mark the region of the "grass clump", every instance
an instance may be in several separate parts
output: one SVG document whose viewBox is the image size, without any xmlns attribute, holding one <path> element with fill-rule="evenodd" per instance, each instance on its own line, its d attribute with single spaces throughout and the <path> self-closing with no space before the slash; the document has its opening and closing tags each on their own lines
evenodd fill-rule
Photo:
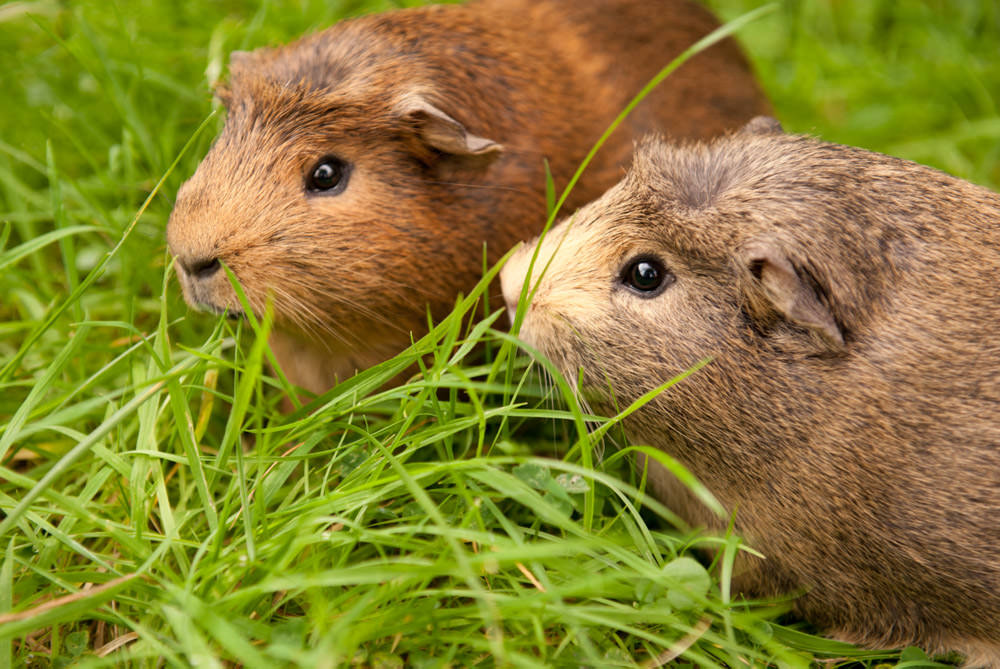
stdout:
<svg viewBox="0 0 1000 669">
<path fill-rule="evenodd" d="M 146 3 L 116 6 L 84 0 L 71 6 L 41 1 L 0 6 L 0 47 L 16 56 L 0 74 L 9 102 L 0 118 L 0 588 L 0 666 L 398 666 L 652 666 L 655 660 L 706 666 L 807 666 L 816 658 L 844 657 L 843 662 L 926 662 L 919 652 L 869 653 L 821 639 L 783 615 L 786 603 L 731 601 L 726 574 L 739 539 L 704 537 L 677 524 L 670 511 L 647 497 L 623 450 L 599 457 L 594 427 L 621 437 L 609 419 L 588 415 L 563 385 L 545 386 L 528 368 L 547 364 L 522 356 L 481 301 L 485 282 L 426 337 L 398 357 L 361 374 L 288 415 L 278 410 L 283 384 L 265 372 L 267 317 L 241 324 L 188 313 L 172 277 L 162 237 L 173 194 L 204 153 L 222 118 L 212 114 L 208 84 L 221 73 L 228 51 L 282 42 L 350 14 L 388 8 L 388 3 Z M 741 32 L 786 127 L 921 160 L 996 186 L 997 114 L 991 97 L 1000 76 L 988 53 L 997 46 L 995 9 L 940 14 L 932 4 L 840 2 L 782 8 Z M 716 0 L 709 3 L 729 19 L 758 3 Z M 420 372 L 404 385 L 386 389 L 384 383 L 416 365 Z M 722 548 L 711 564 L 693 558 L 697 547 Z"/>
</svg>

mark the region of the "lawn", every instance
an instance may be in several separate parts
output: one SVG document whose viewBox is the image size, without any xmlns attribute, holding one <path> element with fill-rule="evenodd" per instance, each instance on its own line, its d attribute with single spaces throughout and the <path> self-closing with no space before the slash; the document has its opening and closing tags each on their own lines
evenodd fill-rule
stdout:
<svg viewBox="0 0 1000 669">
<path fill-rule="evenodd" d="M 617 421 L 586 414 L 563 383 L 543 380 L 545 363 L 522 355 L 475 292 L 410 351 L 337 387 L 305 408 L 282 414 L 280 384 L 265 371 L 267 318 L 238 323 L 188 311 L 169 266 L 163 233 L 175 193 L 205 152 L 224 119 L 213 111 L 210 83 L 224 74 L 229 51 L 280 43 L 353 14 L 388 9 L 393 3 L 356 1 L 124 3 L 36 1 L 0 4 L 0 88 L 5 94 L 0 131 L 0 667 L 133 666 L 274 667 L 652 666 L 656 659 L 697 666 L 809 666 L 813 663 L 916 666 L 928 663 L 920 650 L 872 653 L 825 640 L 787 614 L 788 602 L 747 602 L 730 596 L 727 580 L 739 537 L 707 537 L 677 524 L 669 509 L 646 497 Z M 788 1 L 738 32 L 786 129 L 918 160 L 992 188 L 1000 187 L 1000 9 L 993 2 Z M 708 0 L 719 16 L 731 21 L 763 3 L 751 0 Z M 385 390 L 384 384 L 417 361 L 423 366 L 410 383 Z M 718 548 L 714 562 L 705 562 L 698 547 Z"/>
</svg>

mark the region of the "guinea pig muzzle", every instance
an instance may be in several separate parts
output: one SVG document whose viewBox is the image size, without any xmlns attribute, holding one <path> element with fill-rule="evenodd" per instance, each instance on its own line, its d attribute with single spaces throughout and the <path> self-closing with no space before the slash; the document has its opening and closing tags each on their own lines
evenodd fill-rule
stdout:
<svg viewBox="0 0 1000 669">
<path fill-rule="evenodd" d="M 220 303 L 219 294 L 221 287 L 220 282 L 225 282 L 228 287 L 228 278 L 221 271 L 221 264 L 217 258 L 209 261 L 186 261 L 178 255 L 176 263 L 176 271 L 186 301 L 192 308 L 225 316 L 233 321 L 246 316 L 242 309 L 230 307 Z"/>
</svg>

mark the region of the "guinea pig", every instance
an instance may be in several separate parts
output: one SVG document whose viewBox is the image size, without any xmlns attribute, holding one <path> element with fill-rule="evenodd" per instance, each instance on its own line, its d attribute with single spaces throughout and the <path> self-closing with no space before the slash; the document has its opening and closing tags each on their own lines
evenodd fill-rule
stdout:
<svg viewBox="0 0 1000 669">
<path fill-rule="evenodd" d="M 735 587 L 754 597 L 804 593 L 794 601 L 799 614 L 840 639 L 875 647 L 921 646 L 930 651 L 959 650 L 971 665 L 1000 666 L 1000 293 L 1000 195 L 922 165 L 855 148 L 784 134 L 774 120 L 758 119 L 742 131 L 705 143 L 672 146 L 655 139 L 644 142 L 624 180 L 543 237 L 531 275 L 536 289 L 525 310 L 520 336 L 552 360 L 596 410 L 612 413 L 707 358 L 710 362 L 659 395 L 624 421 L 628 437 L 675 457 L 716 494 L 746 541 L 766 558 L 743 557 Z M 649 460 L 649 489 L 691 523 L 722 532 L 730 520 L 710 514 L 664 468 Z M 535 247 L 524 247 L 503 268 L 501 279 L 509 310 L 516 309 Z"/>
<path fill-rule="evenodd" d="M 539 232 L 546 218 L 546 162 L 560 190 L 613 119 L 658 70 L 718 24 L 709 12 L 689 0 L 485 0 L 464 5 L 427 6 L 355 18 L 286 46 L 232 55 L 229 82 L 217 91 L 228 112 L 224 129 L 192 177 L 179 190 L 166 235 L 186 300 L 195 307 L 238 315 L 241 308 L 222 265 L 234 272 L 255 311 L 273 300 L 275 330 L 270 344 L 289 380 L 318 394 L 357 370 L 394 355 L 426 330 L 428 313 L 437 321 L 452 311 L 457 294 L 468 291 L 481 279 L 484 260 L 493 264 L 514 242 Z M 726 40 L 693 57 L 642 103 L 602 149 L 566 202 L 572 209 L 597 197 L 623 176 L 636 138 L 656 129 L 676 137 L 706 138 L 740 126 L 769 107 L 736 43 Z"/>
</svg>

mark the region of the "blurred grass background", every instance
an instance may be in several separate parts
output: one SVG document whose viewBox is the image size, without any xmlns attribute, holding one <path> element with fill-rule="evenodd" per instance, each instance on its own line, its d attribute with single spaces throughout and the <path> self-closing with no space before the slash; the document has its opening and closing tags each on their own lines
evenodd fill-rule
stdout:
<svg viewBox="0 0 1000 669">
<path fill-rule="evenodd" d="M 389 2 L 82 2 L 11 2 L 0 5 L 0 241 L 0 507 L 5 515 L 0 536 L 0 666 L 135 665 L 364 666 L 580 666 L 636 666 L 680 642 L 688 645 L 681 661 L 702 666 L 806 666 L 813 656 L 842 658 L 832 664 L 926 662 L 920 653 L 869 655 L 819 639 L 794 620 L 776 618 L 783 607 L 728 602 L 722 561 L 707 572 L 683 556 L 697 540 L 657 520 L 667 512 L 633 513 L 640 498 L 622 458 L 610 457 L 594 475 L 578 406 L 560 411 L 536 381 L 501 384 L 508 361 L 451 360 L 456 346 L 486 336 L 499 348 L 503 340 L 453 320 L 428 345 L 435 361 L 422 381 L 385 394 L 374 391 L 395 369 L 376 370 L 309 415 L 280 416 L 274 408 L 277 395 L 260 376 L 260 349 L 230 324 L 186 311 L 173 278 L 165 274 L 164 229 L 176 188 L 193 170 L 223 120 L 215 116 L 169 175 L 168 169 L 212 107 L 209 84 L 224 73 L 229 51 L 281 43 L 351 14 L 395 7 Z M 999 185 L 1000 8 L 994 2 L 820 0 L 786 3 L 739 34 L 786 129 L 917 160 L 993 188 Z M 708 0 L 720 17 L 730 20 L 763 3 L 746 0 Z M 240 433 L 253 433 L 257 448 L 240 449 Z M 664 582 L 689 588 L 688 599 L 664 589 Z M 550 463 L 531 455 L 539 452 L 564 458 Z M 161 190 L 141 209 L 165 173 Z M 127 234 L 121 250 L 106 255 Z"/>
<path fill-rule="evenodd" d="M 1000 31 L 1000 5 L 989 1 L 933 0 L 870 1 L 835 0 L 782 2 L 779 11 L 749 26 L 740 36 L 787 130 L 815 134 L 826 140 L 858 146 L 924 163 L 994 189 L 1000 181 L 1000 130 L 997 105 L 1000 88 L 1000 61 L 995 57 Z M 744 0 L 711 0 L 706 3 L 727 21 L 761 3 Z"/>
</svg>

